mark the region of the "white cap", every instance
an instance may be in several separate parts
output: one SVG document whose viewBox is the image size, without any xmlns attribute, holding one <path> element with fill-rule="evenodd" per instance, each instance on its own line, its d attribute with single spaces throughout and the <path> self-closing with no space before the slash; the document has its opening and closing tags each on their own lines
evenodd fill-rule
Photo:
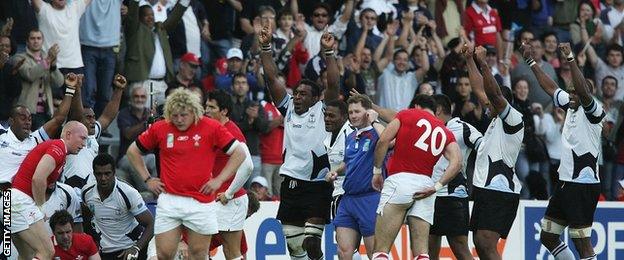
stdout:
<svg viewBox="0 0 624 260">
<path fill-rule="evenodd" d="M 238 48 L 232 48 L 230 49 L 229 49 L 226 55 L 226 57 L 228 60 L 232 58 L 238 58 L 242 60 L 243 60 L 243 52 Z"/>
<path fill-rule="evenodd" d="M 263 186 L 264 187 L 268 187 L 268 182 L 266 178 L 262 176 L 257 176 L 253 178 L 251 184 L 256 183 L 257 183 Z"/>
</svg>

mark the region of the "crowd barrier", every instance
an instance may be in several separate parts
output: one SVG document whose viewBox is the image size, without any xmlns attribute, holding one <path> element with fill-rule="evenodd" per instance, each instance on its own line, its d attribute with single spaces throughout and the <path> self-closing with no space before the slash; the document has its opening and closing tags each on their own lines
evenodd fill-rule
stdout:
<svg viewBox="0 0 624 260">
<path fill-rule="evenodd" d="M 539 242 L 540 222 L 546 209 L 547 201 L 521 201 L 516 218 L 508 238 L 500 241 L 498 247 L 502 254 L 504 259 L 526 259 L 547 260 L 554 259 Z M 280 224 L 275 218 L 279 204 L 279 202 L 262 202 L 259 211 L 248 219 L 245 224 L 245 231 L 249 248 L 246 259 L 265 260 L 285 260 L 290 259 L 287 252 L 287 248 Z M 624 259 L 624 203 L 618 202 L 600 202 L 596 211 L 592 230 L 592 243 L 599 260 L 609 260 Z M 409 237 L 407 229 L 404 225 L 398 235 L 391 253 L 392 259 L 411 259 L 411 252 L 409 248 Z M 325 229 L 323 240 L 323 250 L 327 259 L 338 259 L 333 225 L 328 224 Z M 445 239 L 443 239 L 440 259 L 455 259 Z M 218 248 L 212 252 L 213 259 L 224 259 Z M 469 245 L 473 255 L 477 257 L 470 233 L 469 238 Z M 363 243 L 360 247 L 362 258 L 367 260 Z M 574 248 L 573 243 L 565 233 L 565 238 L 572 249 Z"/>
</svg>

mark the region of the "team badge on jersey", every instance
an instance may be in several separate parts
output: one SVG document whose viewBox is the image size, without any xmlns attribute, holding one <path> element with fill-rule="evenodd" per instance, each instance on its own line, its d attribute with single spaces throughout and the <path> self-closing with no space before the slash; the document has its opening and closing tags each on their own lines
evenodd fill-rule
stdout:
<svg viewBox="0 0 624 260">
<path fill-rule="evenodd" d="M 166 146 L 168 148 L 173 148 L 174 144 L 174 135 L 173 133 L 169 133 L 168 135 L 167 133 L 167 137 Z"/>
<path fill-rule="evenodd" d="M 199 146 L 199 141 L 201 140 L 201 136 L 200 136 L 197 134 L 196 133 L 193 137 L 194 142 L 195 141 L 194 145 L 197 147 Z"/>
</svg>

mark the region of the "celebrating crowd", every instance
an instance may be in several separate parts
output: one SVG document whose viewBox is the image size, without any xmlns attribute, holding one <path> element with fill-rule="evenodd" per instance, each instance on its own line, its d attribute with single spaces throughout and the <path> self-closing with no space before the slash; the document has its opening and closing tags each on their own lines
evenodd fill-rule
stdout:
<svg viewBox="0 0 624 260">
<path fill-rule="evenodd" d="M 255 259 L 246 253 L 245 220 L 259 210 L 261 200 L 280 203 L 275 217 L 281 223 L 290 259 L 325 259 L 321 244 L 325 224 L 334 224 L 339 259 L 351 259 L 366 255 L 371 259 L 390 259 L 389 252 L 402 224 L 408 224 L 413 259 L 438 259 L 443 235 L 457 259 L 473 259 L 468 243 L 469 230 L 480 259 L 502 259 L 496 243 L 508 236 L 521 199 L 550 201 L 541 223 L 540 241 L 556 259 L 597 259 L 590 242 L 593 216 L 599 200 L 624 201 L 624 0 L 218 0 L 2 0 L 0 6 L 0 190 L 11 190 L 11 258 L 27 259 L 207 259 L 211 250 L 221 246 L 225 259 Z M 560 237 L 566 229 L 575 246 L 570 248 Z M 358 251 L 363 240 L 366 252 Z"/>
</svg>

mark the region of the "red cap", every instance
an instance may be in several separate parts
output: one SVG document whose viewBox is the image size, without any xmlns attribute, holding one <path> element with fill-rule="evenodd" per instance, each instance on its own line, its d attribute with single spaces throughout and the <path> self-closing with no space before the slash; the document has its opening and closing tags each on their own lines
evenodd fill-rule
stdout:
<svg viewBox="0 0 624 260">
<path fill-rule="evenodd" d="M 198 57 L 194 54 L 189 52 L 189 53 L 184 54 L 181 58 L 181 61 L 184 62 L 196 65 L 200 65 L 200 62 Z"/>
</svg>

